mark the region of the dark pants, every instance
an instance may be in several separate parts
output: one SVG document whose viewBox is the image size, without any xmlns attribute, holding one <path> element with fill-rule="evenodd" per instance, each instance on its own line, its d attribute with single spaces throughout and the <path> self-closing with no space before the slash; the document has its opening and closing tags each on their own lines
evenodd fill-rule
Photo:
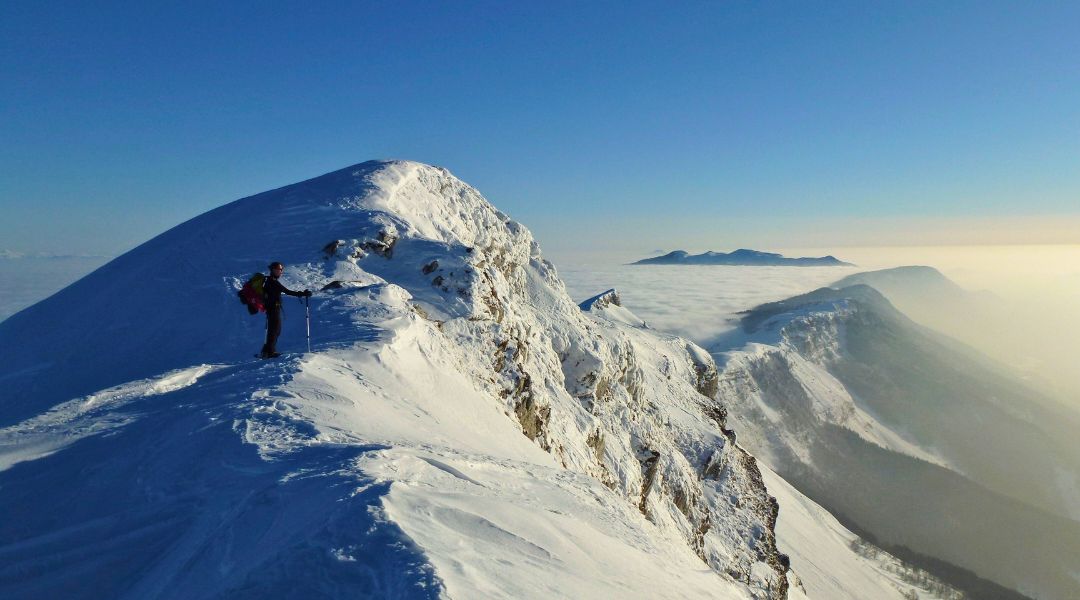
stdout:
<svg viewBox="0 0 1080 600">
<path fill-rule="evenodd" d="M 282 307 L 280 305 L 267 309 L 267 327 L 266 340 L 262 350 L 262 354 L 271 354 L 276 352 L 276 343 L 282 329 Z"/>
</svg>

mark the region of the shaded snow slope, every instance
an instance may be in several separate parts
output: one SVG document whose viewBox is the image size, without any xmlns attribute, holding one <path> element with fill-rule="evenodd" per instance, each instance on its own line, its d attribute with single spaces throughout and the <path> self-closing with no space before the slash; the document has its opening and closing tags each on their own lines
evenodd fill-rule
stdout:
<svg viewBox="0 0 1080 600">
<path fill-rule="evenodd" d="M 390 485 L 351 467 L 360 456 L 381 450 L 378 445 L 321 443 L 313 426 L 296 415 L 292 397 L 276 388 L 301 367 L 297 359 L 273 363 L 247 363 L 220 368 L 186 388 L 99 406 L 92 415 L 101 423 L 123 423 L 103 434 L 88 435 L 41 459 L 22 462 L 0 473 L 0 565 L 0 595 L 6 598 L 195 598 L 348 597 L 361 590 L 374 597 L 433 598 L 443 589 L 430 564 L 402 530 L 377 510 Z M 262 435 L 289 441 L 269 453 L 253 442 Z"/>
<path fill-rule="evenodd" d="M 693 597 L 800 598 L 775 541 L 776 501 L 768 495 L 754 459 L 734 443 L 714 399 L 716 371 L 708 355 L 677 337 L 634 343 L 650 332 L 592 320 L 573 303 L 527 231 L 443 169 L 401 161 L 370 162 L 231 203 L 165 232 L 49 299 L 0 324 L 0 457 L 0 513 L 0 589 L 5 597 L 251 597 L 313 595 L 328 597 Z M 286 263 L 286 286 L 322 290 L 312 301 L 313 352 L 270 363 L 246 359 L 261 344 L 262 318 L 248 316 L 234 295 L 241 282 L 271 259 Z M 287 297 L 283 351 L 303 347 L 303 308 Z M 88 573 L 102 573 L 98 587 L 84 586 Z"/>
<path fill-rule="evenodd" d="M 720 353 L 719 397 L 728 405 L 740 442 L 810 497 L 889 544 L 899 544 L 971 569 L 980 575 L 1037 597 L 1064 597 L 1080 591 L 1067 558 L 1080 549 L 1080 524 L 1071 519 L 1075 492 L 1060 474 L 1080 472 L 1080 458 L 1069 444 L 1067 415 L 1047 413 L 1045 402 L 968 349 L 909 321 L 871 287 L 854 286 L 838 290 L 826 289 L 758 307 L 743 316 L 741 331 L 726 338 L 728 351 Z"/>
<path fill-rule="evenodd" d="M 857 284 L 870 285 L 883 294 L 894 305 L 913 320 L 972 346 L 997 362 L 998 370 L 1016 373 L 1027 386 L 1039 388 L 1053 404 L 1050 408 L 1068 408 L 1075 414 L 1075 409 L 1069 399 L 1076 396 L 1075 373 L 1075 346 L 1069 344 L 1075 340 L 1078 330 L 1069 324 L 1075 304 L 1058 297 L 1060 292 L 1020 288 L 1012 290 L 1013 298 L 1007 299 L 986 291 L 967 291 L 933 268 L 909 266 L 853 274 L 830 285 L 836 288 Z M 1048 308 L 1059 299 L 1057 310 Z M 1032 314 L 1037 305 L 1039 314 Z"/>
<path fill-rule="evenodd" d="M 154 378 L 127 383 L 63 403 L 40 415 L 17 425 L 0 430 L 0 472 L 19 462 L 41 458 L 89 436 L 102 434 L 130 423 L 130 419 L 113 419 L 104 416 L 123 414 L 115 409 L 133 401 L 169 393 L 192 385 L 205 375 L 222 367 L 213 365 L 199 365 L 186 369 L 179 369 Z"/>
<path fill-rule="evenodd" d="M 823 508 L 812 501 L 767 467 L 762 467 L 762 475 L 768 487 L 776 496 L 782 508 L 778 519 L 777 534 L 780 546 L 790 554 L 792 569 L 797 572 L 809 597 L 834 600 L 907 599 L 914 596 L 924 600 L 938 599 L 962 600 L 963 594 L 945 583 L 868 544 L 848 530 Z"/>
</svg>

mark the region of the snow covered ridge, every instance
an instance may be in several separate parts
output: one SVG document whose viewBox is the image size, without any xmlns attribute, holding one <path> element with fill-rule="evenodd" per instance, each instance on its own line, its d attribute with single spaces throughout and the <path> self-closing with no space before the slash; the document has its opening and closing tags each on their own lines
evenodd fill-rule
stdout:
<svg viewBox="0 0 1080 600">
<path fill-rule="evenodd" d="M 777 508 L 754 461 L 725 428 L 725 408 L 714 401 L 717 371 L 707 353 L 684 341 L 581 312 L 528 232 L 444 169 L 399 160 L 362 164 L 225 205 L 164 233 L 48 299 L 0 323 L 0 440 L 11 459 L 0 475 L 1 498 L 0 556 L 12 566 L 0 575 L 0 589 L 15 597 L 71 593 L 85 570 L 103 564 L 108 577 L 86 596 L 166 597 L 300 593 L 297 582 L 311 581 L 324 596 L 343 597 L 362 592 L 392 597 L 632 596 L 785 598 L 802 596 L 775 539 Z M 262 321 L 247 315 L 234 296 L 239 283 L 273 259 L 286 263 L 285 284 L 319 291 L 312 304 L 314 353 L 269 363 L 246 359 L 261 343 Z M 287 298 L 282 350 L 303 346 L 303 313 Z M 77 548 L 59 571 L 51 566 L 57 544 Z M 79 498 L 79 510 L 69 510 L 67 496 Z M 113 536 L 131 529 L 130 544 Z"/>
<path fill-rule="evenodd" d="M 1050 406 L 1047 401 L 971 350 L 906 318 L 877 291 L 863 284 L 839 289 L 825 288 L 780 302 L 765 304 L 744 314 L 740 331 L 714 350 L 721 365 L 718 396 L 727 407 L 741 444 L 782 477 L 842 520 L 855 524 L 887 545 L 900 545 L 975 572 L 978 576 L 1037 598 L 1075 597 L 1080 589 L 1070 557 L 1080 551 L 1080 527 L 1075 516 L 1080 453 L 1074 446 L 1077 418 Z"/>
<path fill-rule="evenodd" d="M 518 422 L 522 431 L 563 465 L 599 479 L 664 529 L 682 532 L 687 544 L 715 570 L 735 576 L 768 597 L 783 597 L 787 587 L 786 568 L 771 536 L 776 511 L 749 457 L 728 442 L 705 410 L 695 385 L 698 377 L 685 344 L 657 358 L 657 363 L 640 364 L 639 349 L 623 336 L 593 325 L 564 292 L 552 266 L 543 260 L 528 231 L 491 207 L 479 194 L 442 170 L 410 164 L 383 169 L 371 177 L 379 191 L 348 205 L 373 211 L 365 237 L 337 241 L 332 254 L 405 288 L 421 310 L 460 351 L 474 381 L 481 382 Z M 663 376 L 658 368 L 661 358 L 671 371 Z M 727 501 L 733 495 L 742 499 L 736 506 Z M 404 177 L 399 169 L 413 170 Z"/>
<path fill-rule="evenodd" d="M 832 424 L 851 431 L 866 441 L 886 449 L 939 465 L 949 467 L 945 459 L 907 440 L 858 403 L 842 382 L 830 372 L 829 367 L 844 360 L 847 322 L 859 312 L 870 308 L 895 312 L 878 292 L 864 284 L 846 288 L 841 292 L 825 288 L 793 298 L 760 306 L 743 317 L 742 324 L 746 346 L 725 356 L 723 378 L 724 399 L 740 406 L 738 413 L 746 422 L 746 431 L 774 428 L 788 430 L 785 435 L 768 437 L 785 446 L 783 450 L 807 464 L 812 463 L 810 447 L 817 437 L 796 434 L 795 430 Z M 793 406 L 774 407 L 764 398 L 771 393 L 802 400 Z M 774 388 L 762 394 L 761 381 L 770 380 Z M 778 449 L 758 449 L 771 456 Z M 794 386 L 783 392 L 775 387 L 781 385 Z"/>
<path fill-rule="evenodd" d="M 602 316 L 606 319 L 619 322 L 638 327 L 647 327 L 647 323 L 623 307 L 622 302 L 617 290 L 611 289 L 578 304 L 581 310 Z"/>
<path fill-rule="evenodd" d="M 624 336 L 591 323 L 565 293 L 551 265 L 543 260 L 528 231 L 491 207 L 479 194 L 442 170 L 411 164 L 396 164 L 371 176 L 379 192 L 349 201 L 351 206 L 373 211 L 365 237 L 339 240 L 332 253 L 372 274 L 405 287 L 420 310 L 452 344 L 464 369 L 519 427 L 521 431 L 565 467 L 595 477 L 663 530 L 679 532 L 688 547 L 713 569 L 741 581 L 760 597 L 784 597 L 788 586 L 785 562 L 776 549 L 774 537 L 775 509 L 750 458 L 726 439 L 703 406 L 696 387 L 697 374 L 684 343 L 656 357 L 657 363 L 641 363 L 639 349 Z M 657 368 L 661 360 L 670 366 L 666 375 Z"/>
</svg>

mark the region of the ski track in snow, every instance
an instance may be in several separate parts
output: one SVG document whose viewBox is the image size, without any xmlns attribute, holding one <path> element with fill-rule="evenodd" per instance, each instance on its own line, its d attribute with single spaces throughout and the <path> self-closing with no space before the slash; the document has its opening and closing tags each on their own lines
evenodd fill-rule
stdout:
<svg viewBox="0 0 1080 600">
<path fill-rule="evenodd" d="M 116 386 L 58 405 L 47 412 L 10 427 L 0 429 L 0 472 L 20 462 L 44 457 L 90 435 L 101 435 L 130 423 L 136 417 L 130 414 L 121 414 L 115 411 L 138 400 L 170 393 L 194 385 L 207 374 L 222 369 L 224 365 L 199 365 L 194 367 L 171 371 L 159 377 L 145 379 Z"/>
</svg>

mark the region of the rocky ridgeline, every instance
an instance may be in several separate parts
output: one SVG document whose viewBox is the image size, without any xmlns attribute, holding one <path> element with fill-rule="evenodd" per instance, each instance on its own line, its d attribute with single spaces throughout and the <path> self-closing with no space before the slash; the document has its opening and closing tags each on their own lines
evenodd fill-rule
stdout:
<svg viewBox="0 0 1080 600">
<path fill-rule="evenodd" d="M 336 206 L 354 212 L 356 236 L 333 240 L 323 246 L 327 273 L 362 271 L 408 290 L 419 314 L 436 323 L 440 332 L 452 341 L 473 381 L 503 405 L 504 412 L 519 423 L 522 432 L 568 468 L 596 477 L 659 526 L 678 532 L 709 567 L 745 583 L 757 597 L 784 598 L 788 587 L 786 558 L 776 549 L 774 529 L 778 507 L 765 488 L 753 458 L 734 443 L 734 435 L 725 429 L 725 409 L 712 398 L 717 390 L 717 370 L 708 354 L 683 340 L 603 318 L 603 308 L 620 305 L 614 290 L 592 305 L 592 318 L 570 300 L 552 265 L 543 259 L 529 231 L 492 207 L 481 195 L 443 169 L 412 163 L 395 162 L 372 165 L 356 174 L 367 186 L 366 194 L 342 196 Z"/>
</svg>

